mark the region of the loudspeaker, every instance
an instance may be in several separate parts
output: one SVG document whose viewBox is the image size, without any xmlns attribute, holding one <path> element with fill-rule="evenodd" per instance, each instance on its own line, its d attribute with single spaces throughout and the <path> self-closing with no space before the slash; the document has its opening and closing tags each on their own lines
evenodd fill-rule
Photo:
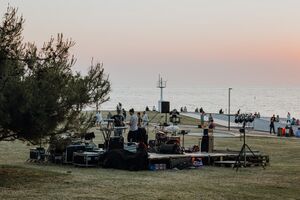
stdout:
<svg viewBox="0 0 300 200">
<path fill-rule="evenodd" d="M 161 113 L 170 113 L 170 102 L 168 101 L 161 101 Z"/>
<path fill-rule="evenodd" d="M 203 129 L 203 136 L 208 136 L 209 129 Z"/>
<path fill-rule="evenodd" d="M 202 137 L 201 146 L 201 152 L 213 152 L 214 146 L 214 140 L 213 136 L 204 136 Z"/>
<path fill-rule="evenodd" d="M 109 143 L 109 150 L 116 149 L 123 149 L 124 147 L 124 138 L 121 136 L 113 136 L 115 137 L 111 137 Z"/>
<path fill-rule="evenodd" d="M 209 146 L 209 140 L 208 136 L 204 136 L 202 137 L 201 146 L 201 152 L 208 152 Z"/>
</svg>

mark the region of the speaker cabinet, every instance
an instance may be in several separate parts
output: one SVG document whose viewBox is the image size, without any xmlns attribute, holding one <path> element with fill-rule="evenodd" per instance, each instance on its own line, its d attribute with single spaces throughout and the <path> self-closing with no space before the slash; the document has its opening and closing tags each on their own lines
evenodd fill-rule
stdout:
<svg viewBox="0 0 300 200">
<path fill-rule="evenodd" d="M 204 136 L 202 137 L 201 146 L 201 152 L 213 152 L 214 146 L 214 140 L 213 136 Z"/>
<path fill-rule="evenodd" d="M 170 111 L 170 102 L 168 101 L 162 101 L 160 102 L 161 104 L 161 113 L 169 113 Z"/>
<path fill-rule="evenodd" d="M 209 130 L 207 129 L 203 129 L 203 136 L 208 136 L 208 134 Z"/>
<path fill-rule="evenodd" d="M 124 147 L 124 138 L 121 136 L 113 136 L 115 137 L 111 137 L 109 143 L 109 150 L 116 149 L 123 149 Z"/>
</svg>

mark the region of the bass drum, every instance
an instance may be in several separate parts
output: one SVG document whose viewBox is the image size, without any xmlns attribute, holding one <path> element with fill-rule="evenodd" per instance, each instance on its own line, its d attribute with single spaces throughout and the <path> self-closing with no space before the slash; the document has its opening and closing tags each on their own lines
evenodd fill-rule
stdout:
<svg viewBox="0 0 300 200">
<path fill-rule="evenodd" d="M 168 144 L 175 144 L 180 145 L 180 142 L 176 139 L 173 139 L 169 140 L 165 143 Z"/>
</svg>

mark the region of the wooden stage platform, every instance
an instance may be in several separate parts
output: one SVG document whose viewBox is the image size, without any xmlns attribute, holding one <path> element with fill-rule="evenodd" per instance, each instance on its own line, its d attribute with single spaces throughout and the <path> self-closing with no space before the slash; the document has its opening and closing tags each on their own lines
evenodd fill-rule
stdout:
<svg viewBox="0 0 300 200">
<path fill-rule="evenodd" d="M 237 159 L 239 155 L 239 152 L 235 151 L 216 151 L 211 153 L 201 152 L 188 153 L 178 154 L 164 154 L 152 153 L 148 153 L 149 157 L 149 162 L 152 163 L 169 163 L 177 159 L 180 160 L 186 160 L 201 159 L 204 165 L 212 165 L 225 166 L 224 164 L 230 163 L 234 163 Z M 254 152 L 255 156 L 255 158 L 254 162 L 260 163 L 263 165 L 267 165 L 269 162 L 269 157 L 268 155 L 264 155 L 259 152 Z M 253 161 L 254 157 L 252 153 L 247 151 L 246 155 L 247 159 L 249 162 Z"/>
</svg>

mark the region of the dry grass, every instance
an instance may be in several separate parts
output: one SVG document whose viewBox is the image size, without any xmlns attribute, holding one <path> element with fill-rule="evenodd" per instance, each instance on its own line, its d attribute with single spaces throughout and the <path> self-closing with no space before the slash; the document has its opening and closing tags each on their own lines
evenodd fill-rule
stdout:
<svg viewBox="0 0 300 200">
<path fill-rule="evenodd" d="M 271 165 L 264 170 L 259 167 L 242 169 L 237 172 L 230 168 L 204 167 L 202 169 L 175 171 L 177 170 L 131 172 L 118 170 L 97 168 L 77 168 L 69 165 L 37 164 L 23 162 L 28 158 L 30 147 L 23 143 L 19 142 L 0 142 L 0 162 L 2 167 L 0 167 L 0 199 L 299 199 L 300 184 L 300 140 L 289 138 L 259 138 L 251 137 L 247 139 L 248 143 L 253 149 L 258 150 L 270 155 Z M 241 141 L 237 138 L 216 138 L 215 143 L 216 149 L 224 149 L 228 148 L 238 150 L 241 145 Z M 198 140 L 197 137 L 186 137 L 187 144 L 197 144 Z M 96 143 L 101 142 L 100 132 L 96 131 L 97 137 Z"/>
</svg>

